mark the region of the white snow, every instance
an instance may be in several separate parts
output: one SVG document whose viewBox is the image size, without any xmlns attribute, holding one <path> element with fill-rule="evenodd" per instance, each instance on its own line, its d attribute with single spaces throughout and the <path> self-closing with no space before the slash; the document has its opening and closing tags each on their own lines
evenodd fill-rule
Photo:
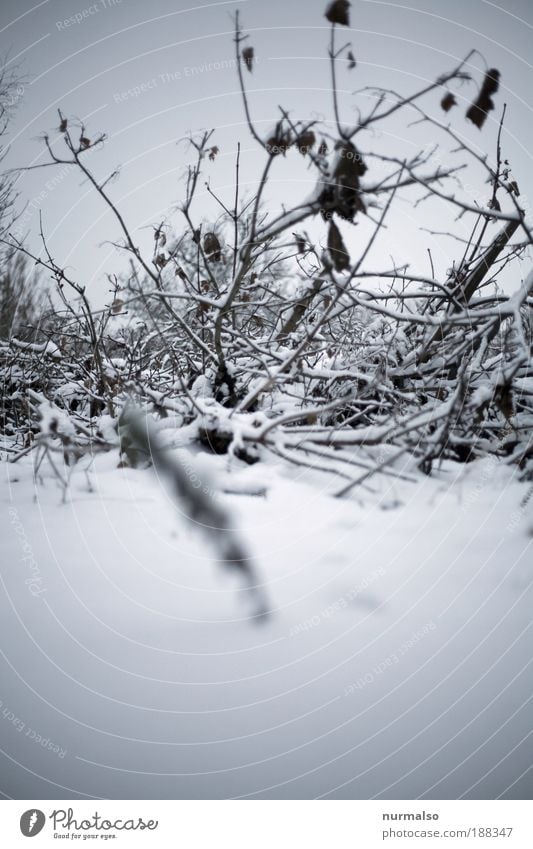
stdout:
<svg viewBox="0 0 533 849">
<path fill-rule="evenodd" d="M 3 468 L 5 483 L 2 496 L 2 681 L 0 721 L 4 790 L 19 798 L 315 798 L 495 798 L 532 798 L 531 692 L 531 578 L 532 506 L 519 506 L 528 488 L 494 459 L 446 468 L 416 484 L 373 478 L 374 493 L 338 501 L 329 495 L 340 483 L 321 474 L 270 462 L 248 467 L 226 457 L 201 456 L 196 473 L 237 494 L 220 494 L 254 555 L 273 612 L 261 625 L 250 621 L 247 593 L 233 575 L 218 567 L 201 533 L 188 523 L 150 470 L 117 469 L 118 452 L 97 456 L 87 479 L 81 459 L 64 505 L 51 469 L 42 463 L 43 482 L 34 485 L 30 456 Z M 26 729 L 33 729 L 51 746 L 38 745 Z"/>
</svg>

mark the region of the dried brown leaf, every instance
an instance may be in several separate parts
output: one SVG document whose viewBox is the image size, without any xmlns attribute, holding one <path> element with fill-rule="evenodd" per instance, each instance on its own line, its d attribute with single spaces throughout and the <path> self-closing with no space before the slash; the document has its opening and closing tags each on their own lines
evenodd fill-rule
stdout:
<svg viewBox="0 0 533 849">
<path fill-rule="evenodd" d="M 328 239 L 327 244 L 329 253 L 335 269 L 338 273 L 350 268 L 350 258 L 345 245 L 341 234 L 337 226 L 334 221 L 330 221 L 328 233 Z"/>
<path fill-rule="evenodd" d="M 457 104 L 456 98 L 451 92 L 447 92 L 442 99 L 440 104 L 442 109 L 446 112 L 450 111 L 451 108 Z"/>
<path fill-rule="evenodd" d="M 267 141 L 265 146 L 268 153 L 272 156 L 281 154 L 284 155 L 293 142 L 288 132 L 284 131 L 281 120 L 276 126 L 274 133 Z"/>
<path fill-rule="evenodd" d="M 205 233 L 203 245 L 206 256 L 212 261 L 217 262 L 221 261 L 221 246 L 216 234 L 212 232 Z"/>
<path fill-rule="evenodd" d="M 474 125 L 480 129 L 483 127 L 489 112 L 494 109 L 494 103 L 491 96 L 498 91 L 499 85 L 500 72 L 496 69 L 489 69 L 485 75 L 481 89 L 477 98 L 471 105 L 467 111 L 466 116 Z"/>
<path fill-rule="evenodd" d="M 316 136 L 312 130 L 308 130 L 300 134 L 297 139 L 297 144 L 299 152 L 304 156 L 312 149 L 315 144 L 316 140 Z"/>
<path fill-rule="evenodd" d="M 306 247 L 306 241 L 304 237 L 298 233 L 294 233 L 295 241 L 297 248 L 299 254 L 304 254 Z"/>
</svg>

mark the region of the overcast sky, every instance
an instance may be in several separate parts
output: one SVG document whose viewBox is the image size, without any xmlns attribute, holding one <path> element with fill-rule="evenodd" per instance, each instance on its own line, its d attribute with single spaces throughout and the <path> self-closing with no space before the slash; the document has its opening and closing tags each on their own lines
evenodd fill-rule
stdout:
<svg viewBox="0 0 533 849">
<path fill-rule="evenodd" d="M 3 0 L 0 12 L 3 51 L 25 80 L 11 132 L 10 165 L 27 165 L 45 161 L 40 135 L 46 130 L 57 137 L 57 108 L 86 122 L 89 138 L 103 131 L 109 136 L 104 151 L 92 155 L 95 171 L 103 176 L 120 164 L 121 174 L 111 191 L 139 239 L 149 238 L 148 224 L 168 214 L 183 194 L 180 179 L 189 154 L 179 139 L 202 127 L 215 127 L 220 156 L 208 171 L 213 186 L 225 199 L 231 197 L 235 151 L 238 140 L 243 146 L 243 181 L 251 192 L 264 154 L 246 130 L 233 60 L 232 17 L 238 7 L 259 61 L 248 80 L 253 116 L 266 134 L 277 118 L 279 103 L 292 110 L 294 117 L 332 117 L 328 83 L 327 47 L 329 34 L 324 0 L 249 0 L 194 4 L 189 0 L 95 0 L 48 0 L 35 4 L 26 0 Z M 533 194 L 531 159 L 531 118 L 533 6 L 529 0 L 508 0 L 500 5 L 486 0 L 414 0 L 404 3 L 375 0 L 352 0 L 351 29 L 343 31 L 358 61 L 356 70 L 342 69 L 339 80 L 344 121 L 349 123 L 356 100 L 350 92 L 370 84 L 384 85 L 408 93 L 451 67 L 473 47 L 481 51 L 469 69 L 479 81 L 486 67 L 497 67 L 503 75 L 496 110 L 482 133 L 464 122 L 464 102 L 451 119 L 466 137 L 492 153 L 501 107 L 506 101 L 508 114 L 503 142 L 525 199 Z M 69 265 L 98 301 L 102 296 L 104 273 L 124 268 L 114 250 L 103 243 L 119 235 L 101 203 L 71 170 L 42 169 L 23 176 L 18 185 L 22 202 L 29 204 L 22 222 L 33 239 L 41 213 L 52 251 L 61 263 Z M 389 235 L 385 252 L 401 259 L 407 245 L 420 255 L 430 247 L 445 261 L 450 245 L 415 235 L 421 219 L 405 204 L 403 218 Z M 282 164 L 269 203 L 305 197 L 312 188 L 312 174 L 294 160 Z M 396 125 L 385 138 L 392 147 L 409 139 L 406 125 Z M 434 110 L 439 116 L 439 97 L 433 97 Z M 472 87 L 463 94 L 469 100 L 476 92 Z"/>
</svg>

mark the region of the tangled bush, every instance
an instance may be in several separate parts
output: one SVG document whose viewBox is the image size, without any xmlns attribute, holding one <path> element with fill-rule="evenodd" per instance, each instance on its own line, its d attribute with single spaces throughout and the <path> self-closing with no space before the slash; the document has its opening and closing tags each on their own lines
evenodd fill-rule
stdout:
<svg viewBox="0 0 533 849">
<path fill-rule="evenodd" d="M 88 165 L 87 154 L 105 143 L 61 114 L 57 137 L 45 136 L 49 162 L 78 169 L 113 213 L 132 267 L 130 275 L 114 282 L 114 294 L 105 309 L 93 312 L 82 287 L 55 263 L 44 242 L 44 255 L 37 257 L 12 236 L 8 246 L 30 256 L 54 279 L 62 304 L 39 328 L 39 342 L 6 337 L 0 350 L 4 389 L 3 423 L 15 458 L 30 448 L 32 435 L 41 433 L 42 402 L 51 402 L 67 415 L 75 428 L 68 438 L 83 452 L 96 442 L 108 447 L 119 439 L 117 422 L 127 400 L 134 400 L 157 418 L 169 418 L 213 451 L 231 451 L 253 462 L 266 450 L 293 462 L 332 472 L 344 480 L 337 493 L 343 496 L 375 474 L 410 476 L 414 466 L 428 475 L 436 462 L 448 459 L 463 462 L 491 454 L 519 467 L 524 477 L 533 477 L 531 319 L 533 272 L 522 277 L 522 260 L 528 256 L 532 235 L 517 184 L 501 151 L 502 115 L 493 163 L 469 146 L 453 123 L 468 120 L 481 130 L 495 105 L 500 72 L 488 70 L 462 117 L 454 91 L 459 84 L 475 84 L 470 71 L 472 55 L 422 89 L 402 96 L 387 90 L 373 90 L 374 102 L 367 110 L 368 90 L 360 101 L 355 124 L 342 121 L 336 75 L 357 72 L 351 46 L 336 47 L 337 29 L 349 23 L 349 4 L 331 4 L 325 15 L 332 25 L 329 52 L 334 123 L 293 119 L 283 108 L 273 130 L 263 138 L 254 123 L 244 75 L 254 73 L 254 53 L 235 18 L 236 64 L 249 131 L 265 158 L 255 194 L 244 198 L 239 182 L 240 150 L 237 146 L 233 195 L 225 198 L 208 189 L 221 212 L 217 220 L 206 221 L 199 211 L 198 185 L 219 152 L 211 131 L 189 140 L 193 158 L 186 175 L 180 227 L 167 220 L 154 224 L 153 255 L 144 255 L 112 198 L 109 174 L 101 180 Z M 370 250 L 387 239 L 388 218 L 402 196 L 417 204 L 430 199 L 470 222 L 470 237 L 457 239 L 457 257 L 446 273 L 423 276 L 393 262 L 378 269 L 369 266 Z M 443 140 L 403 157 L 378 150 L 373 142 L 375 129 L 404 114 Z M 310 169 L 316 183 L 311 195 L 267 212 L 266 194 L 278 166 L 290 157 Z M 483 171 L 488 188 L 484 201 L 473 203 L 464 188 L 462 171 L 469 165 Z M 349 235 L 356 224 L 366 236 L 354 252 Z M 448 155 L 441 147 L 446 141 L 454 146 Z M 433 117 L 435 104 L 443 117 Z"/>
</svg>

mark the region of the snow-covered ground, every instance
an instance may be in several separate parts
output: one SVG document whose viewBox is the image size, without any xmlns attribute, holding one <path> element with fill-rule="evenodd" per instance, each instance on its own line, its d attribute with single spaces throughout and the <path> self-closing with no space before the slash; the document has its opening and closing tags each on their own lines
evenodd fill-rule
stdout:
<svg viewBox="0 0 533 849">
<path fill-rule="evenodd" d="M 225 457 L 201 457 L 200 469 L 212 468 L 214 481 L 240 489 L 267 487 L 264 495 L 219 494 L 254 554 L 272 612 L 268 620 L 250 621 L 250 601 L 235 576 L 218 566 L 206 539 L 185 520 L 151 470 L 117 469 L 118 453 L 97 456 L 87 479 L 79 463 L 64 504 L 51 469 L 43 463 L 43 481 L 35 485 L 30 457 L 3 468 L 0 733 L 2 792 L 14 798 L 373 798 L 531 798 L 533 788 L 531 580 L 533 505 L 519 506 L 529 489 L 508 469 L 491 460 L 447 468 L 417 484 L 372 480 L 378 493 L 338 500 L 329 495 L 334 482 L 319 473 L 273 463 L 247 467 L 235 461 L 229 473 Z"/>
</svg>

